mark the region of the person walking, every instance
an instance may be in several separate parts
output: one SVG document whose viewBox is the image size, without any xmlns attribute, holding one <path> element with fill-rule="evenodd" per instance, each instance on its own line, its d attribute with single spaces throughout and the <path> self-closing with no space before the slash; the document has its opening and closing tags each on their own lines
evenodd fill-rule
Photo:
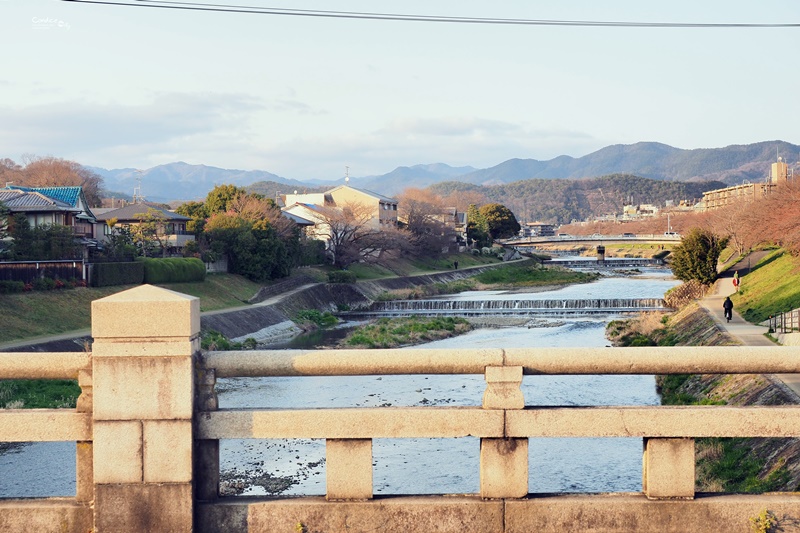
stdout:
<svg viewBox="0 0 800 533">
<path fill-rule="evenodd" d="M 729 296 L 727 296 L 723 303 L 724 314 L 727 322 L 730 322 L 732 315 L 733 304 Z"/>
<path fill-rule="evenodd" d="M 739 277 L 738 270 L 734 272 L 733 280 L 733 284 L 735 288 L 737 293 L 739 292 L 740 281 Z"/>
</svg>

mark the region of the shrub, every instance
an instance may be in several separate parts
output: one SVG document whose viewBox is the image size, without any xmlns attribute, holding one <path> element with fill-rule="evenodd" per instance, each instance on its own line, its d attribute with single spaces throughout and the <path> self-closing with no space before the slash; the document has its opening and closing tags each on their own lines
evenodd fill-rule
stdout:
<svg viewBox="0 0 800 533">
<path fill-rule="evenodd" d="M 221 333 L 214 330 L 203 331 L 201 338 L 201 348 L 205 350 L 218 351 L 225 351 L 249 349 L 254 349 L 257 345 L 257 341 L 251 337 L 246 338 L 243 342 L 234 342 Z"/>
<path fill-rule="evenodd" d="M 355 273 L 342 270 L 337 271 L 332 271 L 328 272 L 328 279 L 329 283 L 354 283 L 357 281 Z"/>
<path fill-rule="evenodd" d="M 34 280 L 32 284 L 34 290 L 52 290 L 56 288 L 56 281 L 50 278 L 39 278 Z"/>
<path fill-rule="evenodd" d="M 10 281 L 2 280 L 0 283 L 0 294 L 19 293 L 25 291 L 25 283 L 21 281 Z"/>
<path fill-rule="evenodd" d="M 315 309 L 305 309 L 297 312 L 296 317 L 296 321 L 301 322 L 310 322 L 321 328 L 325 328 L 333 326 L 337 324 L 338 320 L 334 315 L 329 312 L 321 312 Z"/>
<path fill-rule="evenodd" d="M 136 284 L 141 284 L 144 280 L 144 276 L 145 268 L 143 263 L 139 262 L 111 262 L 107 263 L 93 263 L 92 270 L 91 284 L 95 287 Z"/>
</svg>

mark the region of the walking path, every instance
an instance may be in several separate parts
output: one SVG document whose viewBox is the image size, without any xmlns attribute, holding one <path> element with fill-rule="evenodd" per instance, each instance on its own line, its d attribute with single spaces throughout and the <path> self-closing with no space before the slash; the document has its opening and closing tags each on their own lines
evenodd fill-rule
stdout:
<svg viewBox="0 0 800 533">
<path fill-rule="evenodd" d="M 706 309 L 721 329 L 726 332 L 746 346 L 775 346 L 776 344 L 764 335 L 769 331 L 766 326 L 752 324 L 744 320 L 734 308 L 731 322 L 725 322 L 722 305 L 725 297 L 736 292 L 732 282 L 732 273 L 728 270 L 728 276 L 718 279 L 708 295 L 700 301 L 701 306 Z M 800 397 L 800 374 L 777 374 L 773 376 L 781 381 Z"/>
</svg>

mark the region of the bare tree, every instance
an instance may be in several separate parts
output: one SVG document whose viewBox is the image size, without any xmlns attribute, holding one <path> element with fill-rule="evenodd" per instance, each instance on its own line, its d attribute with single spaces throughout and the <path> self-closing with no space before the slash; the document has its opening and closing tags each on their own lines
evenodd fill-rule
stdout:
<svg viewBox="0 0 800 533">
<path fill-rule="evenodd" d="M 333 264 L 341 269 L 359 261 L 380 262 L 390 250 L 395 249 L 397 245 L 395 237 L 397 232 L 389 226 L 379 228 L 374 206 L 355 202 L 348 202 L 337 206 L 326 206 L 318 207 L 316 211 L 321 220 L 317 225 L 317 235 L 325 238 L 328 243 L 328 251 L 332 258 Z"/>
<path fill-rule="evenodd" d="M 439 254 L 448 244 L 454 240 L 455 232 L 455 220 L 451 220 L 453 215 L 444 204 L 441 198 L 427 190 L 411 188 L 406 190 L 399 196 L 399 218 L 405 225 L 413 252 L 418 255 L 432 255 Z"/>
<path fill-rule="evenodd" d="M 31 187 L 46 187 L 81 186 L 90 207 L 101 205 L 101 189 L 103 182 L 102 177 L 80 165 L 79 163 L 50 156 L 42 157 L 27 155 L 24 159 L 25 164 L 24 168 L 7 159 L 0 162 L 0 172 L 4 177 L 8 172 L 13 179 L 3 178 L 7 181 L 14 181 L 16 185 Z"/>
<path fill-rule="evenodd" d="M 236 197 L 230 201 L 228 211 L 256 224 L 266 222 L 275 230 L 281 239 L 288 239 L 296 236 L 297 226 L 295 223 L 284 216 L 273 200 L 256 195 L 243 194 Z"/>
</svg>

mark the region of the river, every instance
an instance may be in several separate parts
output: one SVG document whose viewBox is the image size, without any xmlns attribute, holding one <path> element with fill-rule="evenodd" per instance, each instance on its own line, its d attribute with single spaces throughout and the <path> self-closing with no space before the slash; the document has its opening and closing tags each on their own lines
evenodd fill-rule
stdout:
<svg viewBox="0 0 800 533">
<path fill-rule="evenodd" d="M 386 376 L 220 379 L 217 385 L 221 408 L 246 407 L 250 408 L 459 405 L 479 406 L 485 386 L 483 375 L 421 376 Z M 641 491 L 641 438 L 590 439 L 537 439 L 530 439 L 530 470 L 529 489 L 531 493 Z M 479 491 L 479 438 L 460 438 L 456 439 L 375 439 L 373 446 L 374 489 L 376 494 L 406 494 L 475 493 Z M 227 492 L 241 494 L 319 495 L 325 493 L 324 440 L 226 440 L 220 442 L 223 484 Z M 33 443 L 0 453 L 0 497 L 72 496 L 75 490 L 75 443 Z M 659 403 L 653 376 L 525 376 L 522 387 L 527 405 L 655 405 Z M 481 328 L 459 337 L 433 342 L 415 348 L 542 347 L 585 347 L 606 346 L 605 325 L 612 317 L 595 315 L 590 318 L 536 319 L 536 327 Z M 537 299 L 612 298 L 657 298 L 677 283 L 665 270 L 643 269 L 641 276 L 604 277 L 595 282 L 535 294 Z M 462 299 L 488 299 L 519 298 L 518 294 L 490 291 L 449 296 Z"/>
</svg>

